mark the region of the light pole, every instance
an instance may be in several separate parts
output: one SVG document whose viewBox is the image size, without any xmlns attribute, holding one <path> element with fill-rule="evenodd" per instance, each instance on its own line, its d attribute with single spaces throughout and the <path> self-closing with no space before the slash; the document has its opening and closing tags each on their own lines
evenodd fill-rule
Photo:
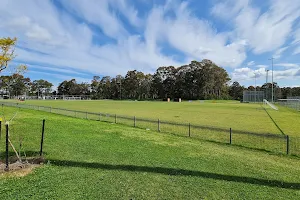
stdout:
<svg viewBox="0 0 300 200">
<path fill-rule="evenodd" d="M 266 70 L 266 85 L 268 82 L 268 74 L 269 70 Z"/>
<path fill-rule="evenodd" d="M 268 99 L 268 94 L 267 96 L 268 88 L 268 74 L 269 70 L 265 70 L 266 72 L 266 82 L 265 95 L 265 99 Z"/>
<path fill-rule="evenodd" d="M 255 104 L 257 102 L 257 98 L 256 85 L 256 77 L 257 73 L 254 73 L 255 81 Z"/>
<path fill-rule="evenodd" d="M 273 57 L 268 60 L 271 60 L 272 64 L 272 104 L 274 101 L 274 88 L 273 75 L 273 62 L 274 58 Z"/>
</svg>

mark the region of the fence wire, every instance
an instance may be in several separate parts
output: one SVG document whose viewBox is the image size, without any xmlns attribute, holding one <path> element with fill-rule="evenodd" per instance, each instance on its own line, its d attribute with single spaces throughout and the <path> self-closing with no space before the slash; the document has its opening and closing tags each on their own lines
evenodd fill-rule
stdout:
<svg viewBox="0 0 300 200">
<path fill-rule="evenodd" d="M 295 97 L 295 99 L 290 99 L 292 98 L 286 99 L 278 99 L 278 103 L 282 106 L 288 107 L 298 111 L 300 111 L 300 101 L 299 97 Z"/>
<path fill-rule="evenodd" d="M 38 106 L 6 102 L 3 102 L 1 107 L 6 106 L 14 107 L 17 109 L 22 108 L 38 110 L 82 119 L 93 120 L 112 123 L 116 123 L 125 125 L 163 133 L 169 133 L 180 136 L 186 137 L 190 137 L 203 140 L 220 143 L 232 144 L 249 148 L 284 154 L 288 153 L 294 155 L 300 156 L 300 138 L 294 137 L 289 137 L 285 135 L 262 133 L 256 133 L 239 130 L 234 130 L 210 126 L 197 125 L 186 123 L 180 123 L 149 119 L 132 116 L 128 116 L 105 113 L 97 113 L 80 111 L 57 108 L 42 106 Z"/>
<path fill-rule="evenodd" d="M 4 161 L 6 153 L 6 130 L 8 127 L 8 133 L 9 149 L 8 153 L 9 157 L 9 163 L 12 163 L 16 161 L 26 162 L 27 160 L 37 156 L 40 154 L 40 149 L 42 130 L 42 126 L 43 120 L 32 120 L 28 118 L 19 117 L 23 114 L 19 113 L 19 109 L 11 109 L 2 108 L 1 112 L 2 122 L 1 120 L 0 139 L 0 160 Z"/>
</svg>

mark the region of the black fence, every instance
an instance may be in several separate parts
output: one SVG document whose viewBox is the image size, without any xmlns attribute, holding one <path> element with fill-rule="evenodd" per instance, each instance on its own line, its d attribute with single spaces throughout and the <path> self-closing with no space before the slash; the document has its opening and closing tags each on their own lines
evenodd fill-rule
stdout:
<svg viewBox="0 0 300 200">
<path fill-rule="evenodd" d="M 217 143 L 230 144 L 255 149 L 282 154 L 288 154 L 300 156 L 300 138 L 294 137 L 289 137 L 288 135 L 264 133 L 256 133 L 239 130 L 235 130 L 230 128 L 226 129 L 218 127 L 198 125 L 187 123 L 179 123 L 167 121 L 149 119 L 132 116 L 116 115 L 118 114 L 101 113 L 87 112 L 67 109 L 33 105 L 5 102 L 1 102 L 2 106 L 8 106 L 43 111 L 77 118 L 107 122 L 112 123 L 116 123 L 158 132 L 169 133 L 180 136 L 196 138 Z"/>
</svg>

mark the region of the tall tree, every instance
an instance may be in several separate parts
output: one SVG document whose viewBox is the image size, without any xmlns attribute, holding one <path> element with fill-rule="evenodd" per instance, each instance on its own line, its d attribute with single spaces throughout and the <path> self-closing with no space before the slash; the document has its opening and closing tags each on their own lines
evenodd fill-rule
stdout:
<svg viewBox="0 0 300 200">
<path fill-rule="evenodd" d="M 128 71 L 125 77 L 124 84 L 124 88 L 126 92 L 126 97 L 132 99 L 140 99 L 139 87 L 141 86 L 143 80 L 145 75 L 141 72 L 139 72 L 135 70 L 131 71 Z"/>
<path fill-rule="evenodd" d="M 31 83 L 30 79 L 28 78 L 26 78 L 22 75 L 18 74 L 14 74 L 11 76 L 9 76 L 9 81 L 8 79 L 9 85 L 8 89 L 10 96 L 18 96 L 24 94 L 29 87 Z"/>
<path fill-rule="evenodd" d="M 102 78 L 100 82 L 99 89 L 99 90 L 102 97 L 102 98 L 107 99 L 108 99 L 112 98 L 111 89 L 111 77 L 109 76 L 105 76 L 103 77 Z"/>
<path fill-rule="evenodd" d="M 156 71 L 156 72 L 153 76 L 153 81 L 152 85 L 153 89 L 153 93 L 154 93 L 156 97 L 161 98 L 174 98 L 175 88 L 176 76 L 176 68 L 173 66 L 169 66 L 167 67 L 159 67 Z"/>
<path fill-rule="evenodd" d="M 68 81 L 66 80 L 59 84 L 58 89 L 59 96 L 60 95 L 76 95 L 78 91 L 78 85 L 75 79 L 72 79 Z"/>
<path fill-rule="evenodd" d="M 235 100 L 241 100 L 243 98 L 243 94 L 244 88 L 239 84 L 240 83 L 236 81 L 230 86 L 229 91 L 229 95 Z"/>
<path fill-rule="evenodd" d="M 45 80 L 41 79 L 39 80 L 35 80 L 32 82 L 31 91 L 33 93 L 36 95 L 40 95 L 38 96 L 45 95 L 49 95 L 51 93 L 53 84 Z"/>
</svg>

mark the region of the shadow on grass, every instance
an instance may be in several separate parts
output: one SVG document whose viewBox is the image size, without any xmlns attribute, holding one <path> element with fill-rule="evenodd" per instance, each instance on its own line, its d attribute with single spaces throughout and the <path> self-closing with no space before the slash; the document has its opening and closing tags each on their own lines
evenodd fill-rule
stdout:
<svg viewBox="0 0 300 200">
<path fill-rule="evenodd" d="M 257 178 L 240 176 L 226 175 L 215 173 L 190 170 L 159 167 L 142 166 L 128 165 L 117 165 L 98 163 L 79 162 L 75 161 L 55 160 L 51 159 L 50 162 L 51 164 L 56 166 L 71 167 L 93 168 L 95 169 L 116 170 L 134 172 L 144 172 L 161 174 L 173 176 L 189 176 L 205 178 L 219 180 L 235 182 L 252 184 L 265 186 L 282 188 L 300 190 L 300 183 L 293 183 L 280 181 L 276 180 L 272 180 Z"/>
<path fill-rule="evenodd" d="M 272 117 L 269 113 L 265 107 L 264 109 L 265 111 L 271 120 L 277 128 L 281 133 L 281 134 L 285 135 L 285 133 L 283 131 Z"/>
</svg>

